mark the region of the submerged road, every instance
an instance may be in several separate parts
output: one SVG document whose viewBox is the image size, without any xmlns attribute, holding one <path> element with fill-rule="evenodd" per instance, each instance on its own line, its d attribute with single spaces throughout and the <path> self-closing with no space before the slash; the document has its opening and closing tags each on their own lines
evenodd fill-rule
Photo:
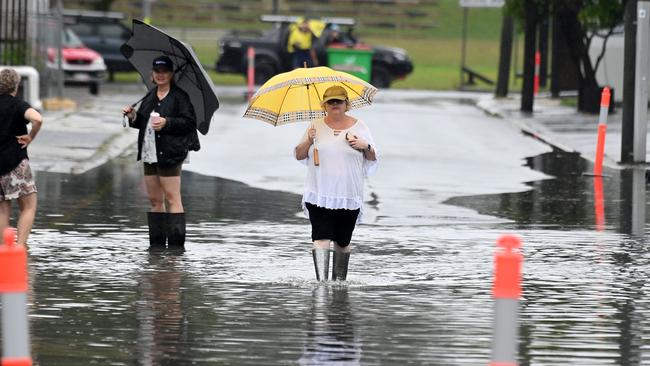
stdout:
<svg viewBox="0 0 650 366">
<path fill-rule="evenodd" d="M 38 172 L 39 210 L 30 248 L 30 316 L 35 364 L 42 365 L 309 365 L 476 365 L 489 363 L 492 328 L 492 262 L 496 237 L 507 231 L 522 237 L 525 259 L 519 335 L 520 365 L 643 365 L 650 311 L 644 290 L 650 261 L 645 238 L 645 181 L 611 171 L 604 183 L 605 224 L 598 230 L 595 224 L 593 179 L 582 175 L 589 165 L 575 155 L 565 156 L 527 136 L 507 120 L 490 117 L 474 106 L 473 94 L 381 91 L 372 107 L 350 112 L 369 124 L 381 153 L 380 170 L 366 182 L 367 222 L 355 229 L 349 275 L 346 284 L 316 284 L 310 255 L 309 224 L 299 209 L 305 168 L 292 158 L 292 149 L 308 124 L 302 123 L 275 128 L 255 120 L 241 119 L 245 107 L 241 95 L 220 93 L 222 105 L 207 136 L 201 136 L 202 150 L 192 154 L 183 177 L 183 196 L 188 219 L 187 252 L 182 255 L 149 255 L 145 217 L 148 204 L 143 186 L 141 167 L 134 159 L 135 130 L 120 130 L 118 142 L 130 147 L 126 153 L 90 170 L 78 162 L 79 174 L 69 174 L 63 147 L 71 143 L 92 157 L 92 139 L 83 140 L 80 125 L 95 133 L 98 126 L 122 122 L 110 112 L 119 110 L 124 102 L 137 100 L 137 93 L 108 94 L 93 102 L 97 110 L 62 119 L 60 128 L 80 134 L 57 134 L 54 124 L 44 126 L 41 149 L 34 149 L 33 160 L 43 169 Z M 642 223 L 633 236 L 627 228 L 628 222 Z M 63 148 L 50 150 L 55 156 L 48 156 L 47 143 L 56 143 Z"/>
<path fill-rule="evenodd" d="M 471 221 L 494 220 L 457 207 L 440 204 L 449 197 L 493 193 L 514 192 L 528 189 L 524 182 L 548 177 L 523 165 L 527 157 L 551 151 L 550 147 L 522 134 L 518 128 L 501 119 L 491 117 L 474 107 L 469 98 L 478 96 L 459 93 L 434 93 L 398 91 L 380 91 L 373 106 L 350 111 L 349 114 L 366 122 L 372 132 L 380 153 L 379 171 L 368 179 L 365 192 L 368 205 L 365 223 L 385 225 L 432 225 Z M 301 194 L 306 169 L 293 158 L 293 149 L 308 126 L 307 122 L 275 127 L 256 120 L 241 118 L 245 109 L 245 104 L 229 104 L 227 100 L 215 116 L 209 135 L 201 136 L 202 150 L 191 154 L 191 162 L 185 169 L 198 173 L 240 181 L 255 187 Z"/>
</svg>

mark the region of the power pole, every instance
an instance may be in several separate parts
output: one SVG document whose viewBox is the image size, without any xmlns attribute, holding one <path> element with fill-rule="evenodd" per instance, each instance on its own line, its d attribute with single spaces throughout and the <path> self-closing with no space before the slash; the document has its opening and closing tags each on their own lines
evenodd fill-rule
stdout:
<svg viewBox="0 0 650 366">
<path fill-rule="evenodd" d="M 633 161 L 636 163 L 645 163 L 646 159 L 646 148 L 648 105 L 648 81 L 650 62 L 648 43 L 650 39 L 650 0 L 638 0 L 637 7 L 637 23 L 635 68 L 634 129 L 634 142 Z"/>
<path fill-rule="evenodd" d="M 621 163 L 625 164 L 629 164 L 633 163 L 634 128 L 635 76 L 636 35 L 636 22 L 637 0 L 628 0 L 626 6 L 624 16 L 624 55 L 623 78 L 623 89 L 622 94 L 623 98 L 622 119 L 621 152 Z"/>
</svg>

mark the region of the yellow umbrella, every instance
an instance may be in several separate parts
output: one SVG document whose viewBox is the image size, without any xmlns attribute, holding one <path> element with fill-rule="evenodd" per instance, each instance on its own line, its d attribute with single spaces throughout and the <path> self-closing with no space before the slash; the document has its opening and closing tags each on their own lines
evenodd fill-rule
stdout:
<svg viewBox="0 0 650 366">
<path fill-rule="evenodd" d="M 258 119 L 276 126 L 299 121 L 307 121 L 326 116 L 320 103 L 321 103 L 323 92 L 331 86 L 339 85 L 345 88 L 348 95 L 351 108 L 357 108 L 370 105 L 377 90 L 374 86 L 350 74 L 321 66 L 322 67 L 302 68 L 276 75 L 263 84 L 253 96 L 243 117 Z"/>
</svg>

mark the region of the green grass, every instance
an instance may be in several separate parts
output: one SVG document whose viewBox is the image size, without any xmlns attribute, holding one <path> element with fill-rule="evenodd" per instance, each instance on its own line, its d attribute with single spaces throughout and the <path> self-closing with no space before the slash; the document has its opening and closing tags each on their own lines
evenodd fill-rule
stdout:
<svg viewBox="0 0 650 366">
<path fill-rule="evenodd" d="M 394 46 L 406 49 L 414 64 L 414 72 L 404 79 L 393 82 L 393 88 L 436 90 L 458 90 L 460 83 L 461 53 L 463 14 L 463 9 L 459 7 L 457 0 L 441 0 L 433 2 L 422 2 L 416 9 L 429 15 L 425 17 L 410 18 L 406 16 L 390 19 L 402 25 L 410 19 L 424 27 L 418 28 L 408 28 L 388 29 L 375 26 L 363 26 L 364 22 L 372 25 L 379 17 L 370 11 L 357 15 L 358 25 L 355 33 L 367 44 Z M 502 10 L 490 8 L 474 8 L 468 10 L 468 17 L 466 66 L 496 81 L 497 75 L 499 44 L 499 37 L 501 28 Z M 217 58 L 217 40 L 190 40 L 186 41 L 192 45 L 202 63 L 212 69 Z M 246 80 L 242 75 L 220 74 L 211 71 L 210 74 L 216 85 L 245 85 Z M 237 23 L 219 23 L 220 27 L 242 30 L 259 29 L 268 29 L 270 25 L 252 21 Z M 156 24 L 162 27 L 171 26 L 195 26 L 212 27 L 214 24 L 176 20 L 165 22 L 162 16 Z M 394 8 L 373 6 L 376 12 L 394 12 L 401 14 L 414 7 Z M 138 78 L 124 74 L 118 80 Z M 479 82 L 478 88 L 493 88 Z M 339 16 L 354 16 L 342 12 Z M 333 1 L 332 6 L 338 6 Z"/>
<path fill-rule="evenodd" d="M 392 87 L 404 89 L 440 90 L 458 90 L 460 83 L 461 43 L 457 39 L 435 38 L 425 38 L 415 39 L 393 38 L 387 39 L 376 36 L 369 36 L 364 38 L 365 43 L 405 48 L 414 63 L 414 71 L 404 79 L 395 81 Z M 473 39 L 467 41 L 466 66 L 496 81 L 497 73 L 499 45 L 498 40 L 479 40 Z M 213 69 L 217 56 L 216 42 L 208 41 L 194 42 L 190 41 L 202 64 L 207 66 L 208 72 L 216 85 L 245 85 L 246 79 L 240 75 L 216 73 Z M 137 74 L 124 73 L 116 75 L 116 82 L 132 82 L 139 79 Z M 479 83 L 478 88 L 488 89 L 489 85 Z"/>
</svg>

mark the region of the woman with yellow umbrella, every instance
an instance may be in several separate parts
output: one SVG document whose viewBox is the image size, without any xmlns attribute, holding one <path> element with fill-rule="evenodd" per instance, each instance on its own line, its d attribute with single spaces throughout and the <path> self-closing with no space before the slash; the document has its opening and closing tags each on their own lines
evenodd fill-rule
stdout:
<svg viewBox="0 0 650 366">
<path fill-rule="evenodd" d="M 369 129 L 364 122 L 346 114 L 350 107 L 350 103 L 346 89 L 341 86 L 333 86 L 325 90 L 321 104 L 326 113 L 325 117 L 314 120 L 305 133 L 301 141 L 295 148 L 295 158 L 306 163 L 308 169 L 302 203 L 312 225 L 313 257 L 317 280 L 322 281 L 328 280 L 330 243 L 334 246 L 332 273 L 332 280 L 346 280 L 350 253 L 350 242 L 354 228 L 361 218 L 363 202 L 363 179 L 377 168 L 377 149 Z M 317 156 L 320 164 L 308 164 L 315 159 L 314 140 L 318 141 Z"/>
<path fill-rule="evenodd" d="M 332 279 L 345 281 L 350 254 L 350 243 L 353 230 L 363 215 L 363 178 L 376 170 L 378 153 L 370 131 L 364 122 L 348 115 L 347 110 L 371 105 L 372 99 L 377 91 L 375 87 L 352 75 L 321 66 L 310 68 L 302 68 L 276 75 L 259 88 L 250 101 L 244 117 L 258 119 L 275 126 L 301 121 L 310 121 L 310 125 L 295 150 L 295 158 L 306 164 L 308 168 L 306 183 L 302 203 L 303 209 L 311 221 L 313 248 L 313 256 L 317 279 L 323 281 L 328 279 L 330 246 L 333 242 L 334 249 Z"/>
</svg>

